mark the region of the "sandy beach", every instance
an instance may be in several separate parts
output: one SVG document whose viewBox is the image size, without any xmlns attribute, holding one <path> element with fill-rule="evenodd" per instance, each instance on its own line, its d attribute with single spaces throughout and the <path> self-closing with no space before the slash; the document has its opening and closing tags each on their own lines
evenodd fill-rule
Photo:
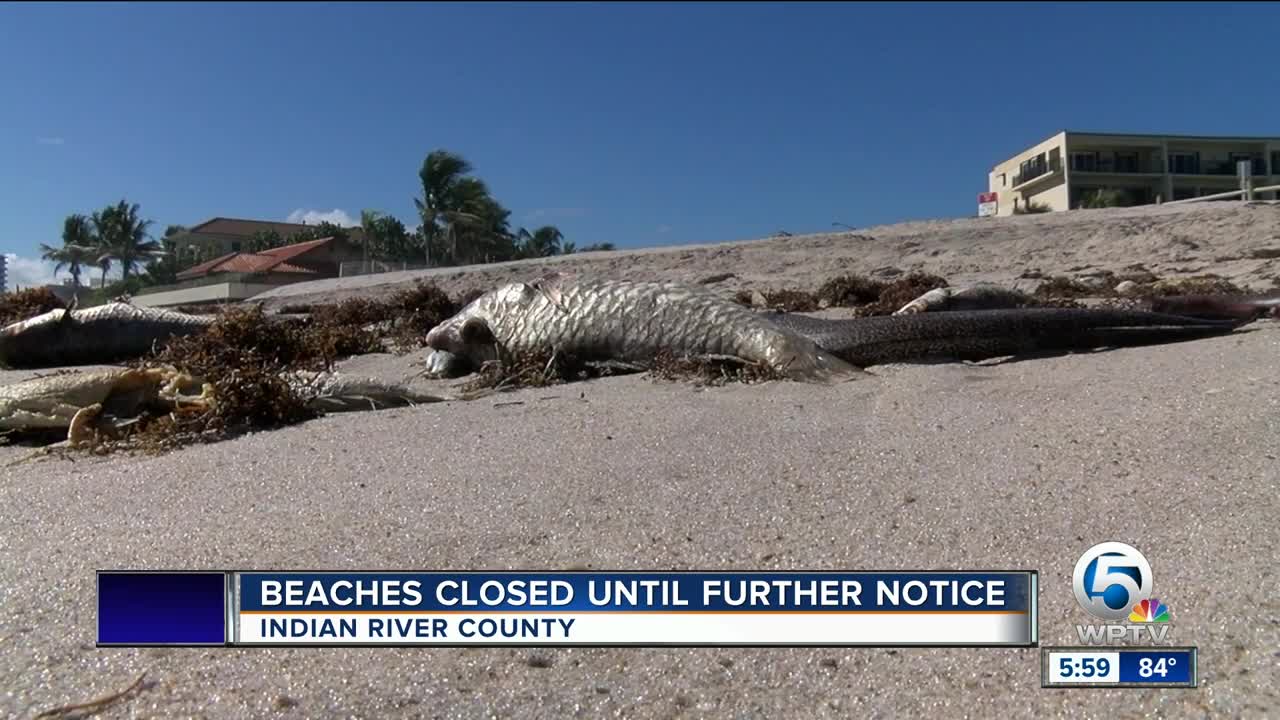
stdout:
<svg viewBox="0 0 1280 720">
<path fill-rule="evenodd" d="M 1185 343 L 1001 363 L 876 366 L 868 377 L 832 387 L 785 382 L 705 388 L 636 375 L 508 393 L 496 398 L 336 416 L 153 457 L 51 458 L 4 469 L 0 503 L 0 715 L 19 718 L 122 690 L 146 672 L 144 689 L 97 718 L 898 717 L 1263 718 L 1280 708 L 1280 606 L 1276 601 L 1280 322 L 1262 321 L 1232 335 Z M 1072 567 L 1082 552 L 1105 539 L 1130 542 L 1150 559 L 1158 596 L 1173 608 L 1172 642 L 1200 647 L 1200 687 L 1189 690 L 1041 690 L 1039 649 L 96 649 L 95 572 L 99 569 L 707 569 L 1034 569 L 1039 571 L 1041 644 L 1076 644 L 1075 624 L 1090 622 L 1070 591 Z M 574 256 L 555 260 L 338 279 L 288 286 L 264 298 L 267 307 L 385 294 L 425 276 L 453 293 L 537 274 L 552 266 L 591 276 L 692 281 L 731 272 L 716 288 L 814 288 L 832 275 L 892 268 L 936 272 L 956 284 L 984 279 L 1032 289 L 1024 273 L 1077 274 L 1141 265 L 1163 278 L 1212 273 L 1256 289 L 1274 288 L 1280 244 L 1280 206 L 1209 204 L 909 223 L 848 233 Z M 422 354 L 353 357 L 342 369 L 394 380 L 410 379 Z M 0 446 L 0 463 L 31 450 Z M 0 384 L 35 374 L 9 370 Z"/>
</svg>

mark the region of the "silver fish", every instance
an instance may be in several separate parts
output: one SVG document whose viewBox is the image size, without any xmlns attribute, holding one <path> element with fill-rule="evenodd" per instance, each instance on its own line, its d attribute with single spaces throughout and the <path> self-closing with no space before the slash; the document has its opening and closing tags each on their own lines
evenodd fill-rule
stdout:
<svg viewBox="0 0 1280 720">
<path fill-rule="evenodd" d="M 476 366 L 498 359 L 498 347 L 510 354 L 552 351 L 572 354 L 584 360 L 606 360 L 643 365 L 664 349 L 687 357 L 729 359 L 767 367 L 792 379 L 809 382 L 835 383 L 855 377 L 862 372 L 800 334 L 769 321 L 766 317 L 702 288 L 659 282 L 595 281 L 578 282 L 565 275 L 552 275 L 532 283 L 510 283 L 483 295 L 427 333 L 427 344 L 433 349 L 464 357 Z"/>
<path fill-rule="evenodd" d="M 110 303 L 80 310 L 72 308 L 54 310 L 7 326 L 0 330 L 0 365 L 17 368 L 47 367 L 104 364 L 143 356 L 157 344 L 169 338 L 202 332 L 215 322 L 215 316 L 200 316 L 153 308 L 141 308 L 125 303 Z"/>
<path fill-rule="evenodd" d="M 758 313 L 698 287 L 669 283 L 606 281 L 575 282 L 566 275 L 554 275 L 532 283 L 510 283 L 482 296 L 428 333 L 427 344 L 434 349 L 432 365 L 455 367 L 461 358 L 475 366 L 501 359 L 499 353 L 516 354 L 556 351 L 575 355 L 584 360 L 605 360 L 645 367 L 661 349 L 689 357 L 720 358 L 760 364 L 800 381 L 837 382 L 859 376 L 862 367 L 884 363 L 938 360 L 974 360 L 1043 352 L 1058 352 L 1175 342 L 1228 333 L 1249 320 L 1242 318 L 1201 318 L 1137 311 L 1045 308 L 928 312 L 837 320 L 785 313 Z"/>
<path fill-rule="evenodd" d="M 911 301 L 894 313 L 899 315 L 933 311 L 994 309 L 1015 308 L 1033 303 L 1032 297 L 1020 291 L 988 283 L 980 283 L 975 285 L 960 287 L 942 287 L 927 292 Z"/>
</svg>

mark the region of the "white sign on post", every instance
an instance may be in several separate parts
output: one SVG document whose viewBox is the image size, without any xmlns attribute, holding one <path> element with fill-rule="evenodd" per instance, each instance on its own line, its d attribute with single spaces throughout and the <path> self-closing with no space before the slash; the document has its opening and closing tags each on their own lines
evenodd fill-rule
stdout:
<svg viewBox="0 0 1280 720">
<path fill-rule="evenodd" d="M 978 217 L 996 216 L 998 212 L 998 193 L 994 192 L 988 192 L 978 194 Z"/>
</svg>

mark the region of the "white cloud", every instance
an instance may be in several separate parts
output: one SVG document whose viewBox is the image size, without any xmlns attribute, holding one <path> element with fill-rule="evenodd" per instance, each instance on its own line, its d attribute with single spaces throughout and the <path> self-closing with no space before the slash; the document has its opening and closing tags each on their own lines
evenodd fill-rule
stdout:
<svg viewBox="0 0 1280 720">
<path fill-rule="evenodd" d="M 48 145 L 59 146 L 65 144 L 65 139 L 61 137 L 51 136 L 41 136 L 36 139 L 36 142 L 41 145 Z"/>
<path fill-rule="evenodd" d="M 658 226 L 656 230 L 657 234 L 666 234 L 671 232 L 673 228 L 668 225 L 664 224 Z"/>
<path fill-rule="evenodd" d="M 335 208 L 329 211 L 305 209 L 295 209 L 285 220 L 291 223 L 304 223 L 310 225 L 317 225 L 323 222 L 329 222 L 342 227 L 359 227 L 360 223 L 343 210 Z"/>
<path fill-rule="evenodd" d="M 54 270 L 54 264 L 37 259 L 25 258 L 12 254 L 6 254 L 7 265 L 6 282 L 5 290 L 12 291 L 18 289 L 55 283 Z"/>
<path fill-rule="evenodd" d="M 63 284 L 70 281 L 71 276 L 66 268 L 55 274 L 55 264 L 36 258 L 27 258 L 6 252 L 7 269 L 5 290 L 12 291 L 23 288 L 53 284 Z M 101 269 L 95 266 L 82 265 L 80 281 L 82 286 L 100 286 L 102 276 Z M 118 267 L 114 266 L 107 272 L 107 283 L 118 280 L 122 276 Z"/>
<path fill-rule="evenodd" d="M 574 207 L 568 207 L 566 208 L 544 208 L 536 209 L 524 216 L 524 220 L 528 222 L 540 219 L 571 218 L 576 218 L 585 216 L 587 212 L 586 208 Z"/>
</svg>

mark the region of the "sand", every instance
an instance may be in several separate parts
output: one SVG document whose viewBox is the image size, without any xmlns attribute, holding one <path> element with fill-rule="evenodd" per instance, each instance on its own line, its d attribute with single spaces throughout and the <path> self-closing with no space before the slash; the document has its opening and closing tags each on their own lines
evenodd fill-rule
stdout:
<svg viewBox="0 0 1280 720">
<path fill-rule="evenodd" d="M 1138 264 L 1161 277 L 1175 278 L 1214 273 L 1243 285 L 1272 290 L 1280 273 L 1280 205 L 1270 203 L 1214 202 L 1103 210 L 1089 210 L 998 218 L 970 218 L 906 223 L 847 232 L 585 254 L 471 267 L 410 271 L 333 279 L 285 286 L 255 297 L 270 311 L 292 304 L 334 301 L 354 296 L 379 297 L 425 278 L 454 294 L 537 276 L 550 270 L 619 279 L 659 279 L 693 283 L 733 274 L 709 286 L 729 293 L 738 289 L 815 289 L 831 276 L 858 272 L 888 279 L 913 269 L 942 275 L 955 285 L 987 280 L 1030 291 L 1038 283 L 1035 274 L 1081 276 L 1108 270 L 1118 273 Z"/>
<path fill-rule="evenodd" d="M 145 689 L 99 717 L 1032 717 L 1267 717 L 1279 708 L 1280 617 L 1276 599 L 1277 432 L 1280 428 L 1280 323 L 1265 321 L 1234 335 L 1180 344 L 1002 363 L 880 366 L 869 377 L 831 388 L 790 383 L 702 388 L 632 376 L 512 393 L 499 398 L 338 416 L 160 456 L 41 461 L 5 471 L 0 494 L 0 714 L 18 717 L 121 690 L 146 671 Z M 1200 688 L 1192 690 L 1041 690 L 1038 649 L 95 649 L 94 570 L 107 568 L 408 569 L 1038 569 L 1042 644 L 1075 644 L 1075 624 L 1088 621 L 1069 588 L 1074 562 L 1085 549 L 1106 539 L 1132 542 L 1151 560 L 1158 597 L 1173 609 L 1172 641 L 1201 648 Z M 1141 212 L 1102 212 L 1028 218 L 988 222 L 996 244 L 1024 247 L 1043 271 L 1083 264 L 1185 265 L 1268 284 L 1272 260 L 1211 260 L 1279 244 L 1280 208 L 1232 206 Z M 627 254 L 637 272 L 684 277 L 717 267 L 758 282 L 774 265 L 816 284 L 854 251 L 814 252 L 820 241 L 804 239 L 805 252 L 775 243 Z M 345 369 L 397 379 L 411 375 L 416 356 L 371 356 L 349 360 Z M 386 292 L 360 277 L 292 293 Z M 969 240 L 935 229 L 948 263 L 961 264 Z M 886 249 L 935 225 L 870 231 Z M 1015 267 L 974 260 L 973 276 L 1008 277 Z M 1088 236 L 1095 250 L 1045 245 L 1046 237 Z M 866 263 L 912 267 L 888 249 Z M 1201 245 L 1176 261 L 1173 236 Z M 959 233 L 977 233 L 972 221 L 954 221 Z M 26 451 L 0 447 L 0 462 Z M 1139 234 L 1123 234 L 1136 223 L 1153 224 Z M 1015 255 L 970 248 L 971 255 Z"/>
</svg>

